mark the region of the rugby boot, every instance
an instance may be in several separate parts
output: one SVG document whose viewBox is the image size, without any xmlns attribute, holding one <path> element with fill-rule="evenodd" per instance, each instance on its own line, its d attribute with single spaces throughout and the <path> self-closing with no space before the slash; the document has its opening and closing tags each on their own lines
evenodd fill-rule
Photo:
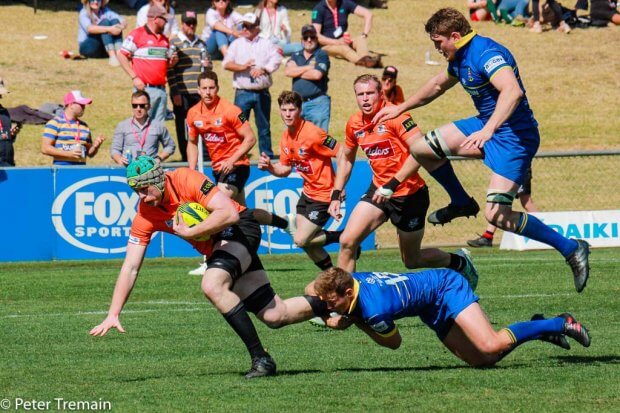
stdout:
<svg viewBox="0 0 620 413">
<path fill-rule="evenodd" d="M 575 319 L 570 313 L 564 313 L 558 316 L 565 319 L 564 328 L 564 334 L 573 339 L 585 347 L 589 347 L 591 343 L 591 339 L 587 328 Z"/>
<path fill-rule="evenodd" d="M 435 211 L 428 216 L 427 221 L 434 225 L 450 223 L 454 218 L 463 217 L 476 216 L 480 210 L 480 207 L 474 198 L 469 198 L 471 202 L 467 205 L 461 206 L 455 206 L 451 204 L 443 208 L 441 208 Z"/>
<path fill-rule="evenodd" d="M 543 341 L 548 342 L 555 345 L 567 350 L 570 350 L 570 344 L 566 338 L 563 334 L 551 333 L 546 333 L 542 335 L 537 339 Z M 543 320 L 546 318 L 541 314 L 534 314 L 531 319 L 532 321 L 537 320 Z"/>
<path fill-rule="evenodd" d="M 468 240 L 467 243 L 468 246 L 476 248 L 487 247 L 492 247 L 492 239 L 487 238 L 481 235 L 479 237 L 471 240 Z"/>
<path fill-rule="evenodd" d="M 246 373 L 245 378 L 250 379 L 260 377 L 271 376 L 276 375 L 276 364 L 272 357 L 267 354 L 266 356 L 256 357 L 252 359 L 252 365 L 250 370 Z"/>
<path fill-rule="evenodd" d="M 589 265 L 589 253 L 590 255 L 589 244 L 585 241 L 580 239 L 576 239 L 578 246 L 576 250 L 570 255 L 566 259 L 567 264 L 571 267 L 574 278 L 574 284 L 577 292 L 582 292 L 585 287 L 589 277 L 590 268 Z"/>
<path fill-rule="evenodd" d="M 477 288 L 478 280 L 479 276 L 475 267 L 470 253 L 466 248 L 462 248 L 456 252 L 456 254 L 464 258 L 466 262 L 465 267 L 461 270 L 461 274 L 467 279 L 473 291 Z"/>
</svg>

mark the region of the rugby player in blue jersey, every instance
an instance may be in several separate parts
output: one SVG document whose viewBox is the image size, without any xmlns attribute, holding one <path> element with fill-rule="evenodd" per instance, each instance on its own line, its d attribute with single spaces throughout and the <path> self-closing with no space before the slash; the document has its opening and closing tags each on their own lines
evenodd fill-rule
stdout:
<svg viewBox="0 0 620 413">
<path fill-rule="evenodd" d="M 428 104 L 459 82 L 471 96 L 479 115 L 453 122 L 426 133 L 423 139 L 416 139 L 410 147 L 412 155 L 444 188 L 450 196 L 450 204 L 430 214 L 427 220 L 433 224 L 445 224 L 458 217 L 477 215 L 480 208 L 474 199 L 468 195 L 455 175 L 448 156 L 480 157 L 492 171 L 487 197 L 485 216 L 488 222 L 506 231 L 513 232 L 552 246 L 563 255 L 573 271 L 575 288 L 579 293 L 585 288 L 589 275 L 589 246 L 586 241 L 566 238 L 526 212 L 513 211 L 512 203 L 540 143 L 538 124 L 530 108 L 516 62 L 509 50 L 491 39 L 476 34 L 465 17 L 455 9 L 445 8 L 438 11 L 426 22 L 425 29 L 436 48 L 448 61 L 448 68 L 432 78 L 402 104 L 383 108 L 372 120 L 376 123 L 393 118 L 406 111 Z"/>
<path fill-rule="evenodd" d="M 571 315 L 567 313 L 547 319 L 537 314 L 529 321 L 514 323 L 496 332 L 478 303 L 478 299 L 463 276 L 451 269 L 433 269 L 415 273 L 396 274 L 376 272 L 358 272 L 352 274 L 335 266 L 319 274 L 314 283 L 314 290 L 327 305 L 328 309 L 340 314 L 326 319 L 327 326 L 337 329 L 344 329 L 354 324 L 380 345 L 393 349 L 400 347 L 402 339 L 394 321 L 402 318 L 417 316 L 430 328 L 450 351 L 471 366 L 478 367 L 494 365 L 519 345 L 532 340 L 543 340 L 569 350 L 570 346 L 565 336 L 572 338 L 585 347 L 590 347 L 590 337 L 587 329 Z"/>
</svg>

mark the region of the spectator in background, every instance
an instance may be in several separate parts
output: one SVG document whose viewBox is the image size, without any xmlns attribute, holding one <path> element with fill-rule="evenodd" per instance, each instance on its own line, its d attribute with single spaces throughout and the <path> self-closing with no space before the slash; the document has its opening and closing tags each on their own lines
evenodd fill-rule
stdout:
<svg viewBox="0 0 620 413">
<path fill-rule="evenodd" d="M 328 75 L 330 63 L 327 53 L 318 47 L 318 38 L 316 28 L 311 23 L 302 27 L 301 33 L 303 50 L 293 54 L 287 64 L 285 70 L 285 75 L 292 78 L 292 90 L 303 98 L 301 117 L 328 132 L 331 110 L 331 98 L 327 95 L 328 85 Z"/>
<path fill-rule="evenodd" d="M 386 101 L 396 105 L 404 102 L 404 95 L 401 87 L 396 84 L 397 80 L 398 71 L 396 67 L 392 66 L 387 66 L 384 70 L 382 75 L 381 82 L 382 92 L 383 96 Z"/>
<path fill-rule="evenodd" d="M 291 29 L 287 9 L 283 6 L 279 5 L 279 0 L 261 0 L 257 8 L 256 13 L 260 20 L 260 36 L 271 41 L 282 50 L 283 56 L 289 56 L 296 52 L 303 50 L 302 43 L 291 43 Z"/>
<path fill-rule="evenodd" d="M 46 123 L 42 139 L 41 152 L 53 158 L 53 165 L 85 165 L 87 157 L 94 158 L 105 138 L 102 134 L 93 142 L 90 129 L 86 123 L 79 121 L 84 114 L 85 107 L 92 103 L 92 99 L 84 97 L 80 90 L 74 90 L 67 93 L 64 97 L 64 112 Z"/>
<path fill-rule="evenodd" d="M 473 21 L 486 21 L 495 20 L 492 15 L 487 8 L 487 1 L 492 3 L 493 0 L 467 0 L 467 6 L 469 10 L 470 20 Z"/>
<path fill-rule="evenodd" d="M 174 8 L 170 4 L 170 0 L 150 0 L 148 4 L 146 4 L 140 8 L 137 14 L 136 24 L 136 28 L 144 26 L 148 21 L 148 11 L 151 5 L 158 5 L 163 7 L 166 11 L 168 15 L 165 26 L 164 25 L 163 33 L 166 37 L 171 38 L 179 33 L 179 28 L 177 22 L 175 18 L 175 12 Z"/>
<path fill-rule="evenodd" d="M 498 9 L 502 20 L 508 23 L 515 25 L 523 26 L 525 22 L 525 18 L 527 15 L 527 9 L 529 4 L 529 0 L 502 0 L 499 5 Z"/>
<path fill-rule="evenodd" d="M 212 69 L 212 63 L 205 43 L 196 35 L 197 15 L 195 11 L 187 11 L 181 16 L 182 26 L 178 36 L 171 40 L 171 44 L 176 48 L 179 60 L 177 64 L 168 69 L 168 79 L 175 117 L 175 124 L 178 146 L 183 162 L 187 161 L 186 149 L 187 145 L 186 126 L 185 122 L 188 110 L 200 101 L 197 86 L 198 75 L 206 69 Z"/>
<path fill-rule="evenodd" d="M 237 29 L 241 22 L 242 16 L 234 10 L 230 0 L 212 0 L 212 6 L 207 10 L 205 18 L 206 22 L 201 39 L 206 42 L 208 52 L 213 59 L 221 59 L 226 56 L 230 44 L 242 34 Z"/>
<path fill-rule="evenodd" d="M 561 6 L 554 0 L 546 0 L 545 6 L 549 9 L 551 17 L 546 19 L 552 26 L 555 29 L 566 34 L 570 33 L 571 29 L 569 25 L 563 20 L 563 12 Z M 532 5 L 531 3 L 534 25 L 530 28 L 530 32 L 535 33 L 542 33 L 542 25 L 543 19 L 541 15 L 544 14 L 539 0 L 532 0 Z"/>
<path fill-rule="evenodd" d="M 110 65 L 115 67 L 119 65 L 116 55 L 122 44 L 122 32 L 126 25 L 126 21 L 119 15 L 107 7 L 108 0 L 82 0 L 83 6 L 79 13 L 78 20 L 78 37 L 79 53 L 87 57 L 94 58 L 99 58 L 108 57 Z"/>
<path fill-rule="evenodd" d="M 246 13 L 242 19 L 242 36 L 235 40 L 231 45 L 226 56 L 222 62 L 225 69 L 233 72 L 233 87 L 235 91 L 235 105 L 241 108 L 245 117 L 249 120 L 250 113 L 253 109 L 258 133 L 259 145 L 259 152 L 267 154 L 270 158 L 274 157 L 271 142 L 270 120 L 271 106 L 271 96 L 269 90 L 273 83 L 271 74 L 277 70 L 281 62 L 282 58 L 277 49 L 269 40 L 259 37 L 260 30 L 257 16 L 253 13 Z"/>
<path fill-rule="evenodd" d="M 615 0 L 590 0 L 590 16 L 592 20 L 592 24 L 595 26 L 601 26 L 606 25 L 611 22 L 616 25 L 620 25 L 620 14 L 617 9 L 619 3 Z"/>
<path fill-rule="evenodd" d="M 13 145 L 17 135 L 21 129 L 21 124 L 12 125 L 10 115 L 7 109 L 0 104 L 0 167 L 15 166 L 14 155 L 14 149 Z M 5 95 L 9 93 L 8 89 L 6 87 L 2 78 L 0 78 L 0 99 Z"/>
<path fill-rule="evenodd" d="M 147 92 L 138 90 L 131 95 L 132 117 L 125 119 L 118 124 L 115 130 L 110 151 L 112 159 L 119 165 L 127 166 L 131 161 L 139 156 L 146 155 L 156 159 L 156 160 L 163 161 L 170 157 L 175 151 L 175 145 L 173 140 L 163 122 L 150 119 L 148 115 L 148 111 L 150 103 L 150 99 Z M 161 143 L 162 149 L 158 150 Z"/>
<path fill-rule="evenodd" d="M 367 40 L 372 26 L 372 13 L 367 9 L 357 4 L 352 0 L 321 0 L 314 8 L 312 14 L 312 22 L 317 30 L 319 43 L 326 52 L 331 56 L 345 59 L 357 65 L 370 68 L 377 67 L 382 67 L 380 57 L 373 57 L 369 55 Z M 365 20 L 362 34 L 352 38 L 348 32 L 348 16 L 352 13 Z"/>
<path fill-rule="evenodd" d="M 176 64 L 179 56 L 175 52 L 169 56 L 169 40 L 163 33 L 164 27 L 170 16 L 164 7 L 158 4 L 150 6 L 148 13 L 148 21 L 146 25 L 139 27 L 130 32 L 118 54 L 119 61 L 124 70 L 131 77 L 135 90 L 145 90 L 150 97 L 151 102 L 149 116 L 153 119 L 165 122 L 166 114 L 166 92 L 165 87 L 167 80 L 167 68 Z"/>
</svg>

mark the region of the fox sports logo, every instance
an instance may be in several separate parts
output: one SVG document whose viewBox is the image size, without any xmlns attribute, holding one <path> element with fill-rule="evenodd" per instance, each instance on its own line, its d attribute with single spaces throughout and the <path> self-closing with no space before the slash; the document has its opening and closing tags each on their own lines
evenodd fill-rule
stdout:
<svg viewBox="0 0 620 413">
<path fill-rule="evenodd" d="M 128 188 L 125 177 L 117 176 L 98 176 L 79 181 L 64 189 L 55 199 L 51 210 L 52 221 L 56 231 L 66 242 L 75 247 L 90 252 L 105 254 L 112 254 L 125 252 L 132 221 L 135 215 L 139 196 Z"/>
</svg>

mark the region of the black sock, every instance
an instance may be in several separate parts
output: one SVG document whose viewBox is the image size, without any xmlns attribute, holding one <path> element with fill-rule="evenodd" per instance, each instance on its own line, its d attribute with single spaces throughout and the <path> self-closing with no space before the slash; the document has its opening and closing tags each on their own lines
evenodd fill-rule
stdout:
<svg viewBox="0 0 620 413">
<path fill-rule="evenodd" d="M 450 253 L 450 262 L 448 266 L 451 269 L 459 272 L 463 270 L 466 265 L 466 259 L 456 254 Z"/>
<path fill-rule="evenodd" d="M 265 356 L 267 354 L 261 343 L 256 330 L 250 318 L 247 313 L 243 302 L 241 302 L 223 316 L 237 334 L 242 340 L 246 346 L 252 358 Z"/>
<path fill-rule="evenodd" d="M 324 230 L 326 239 L 324 245 L 330 245 L 330 244 L 339 242 L 339 238 L 343 231 L 325 231 Z"/>
<path fill-rule="evenodd" d="M 324 259 L 313 263 L 318 267 L 318 268 L 324 271 L 334 266 L 333 265 L 330 255 L 326 255 L 328 256 Z"/>
<path fill-rule="evenodd" d="M 282 229 L 286 229 L 288 226 L 288 221 L 285 219 L 281 217 L 274 214 L 271 214 L 272 217 L 270 226 L 276 227 Z"/>
<path fill-rule="evenodd" d="M 321 300 L 318 296 L 304 295 L 304 297 L 309 303 L 315 315 L 319 317 L 329 316 L 330 312 L 327 307 L 327 303 Z"/>
</svg>

